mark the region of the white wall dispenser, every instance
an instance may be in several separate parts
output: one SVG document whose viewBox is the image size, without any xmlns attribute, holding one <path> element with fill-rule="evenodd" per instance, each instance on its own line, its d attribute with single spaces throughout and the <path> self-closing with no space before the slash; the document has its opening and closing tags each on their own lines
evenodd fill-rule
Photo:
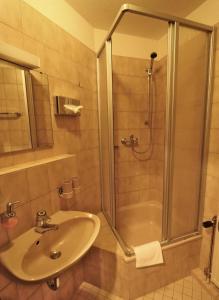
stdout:
<svg viewBox="0 0 219 300">
<path fill-rule="evenodd" d="M 67 97 L 61 96 L 55 96 L 54 99 L 54 105 L 55 115 L 58 116 L 80 116 L 81 112 L 81 111 L 83 108 L 82 104 L 81 106 L 80 104 L 80 100 L 75 99 Z"/>
</svg>

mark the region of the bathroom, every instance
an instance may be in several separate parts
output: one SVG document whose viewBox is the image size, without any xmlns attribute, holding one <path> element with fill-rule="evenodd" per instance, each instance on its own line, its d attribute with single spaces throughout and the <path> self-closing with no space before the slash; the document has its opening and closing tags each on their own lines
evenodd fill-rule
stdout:
<svg viewBox="0 0 219 300">
<path fill-rule="evenodd" d="M 137 0 L 128 2 L 120 0 L 109 1 L 43 0 L 0 0 L 0 132 L 0 299 L 63 300 L 118 299 L 132 300 L 157 299 L 208 300 L 219 299 L 218 215 L 219 141 L 219 125 L 217 115 L 219 111 L 219 45 L 217 30 L 219 26 L 219 1 L 214 0 L 152 1 Z M 156 262 L 138 266 L 138 251 L 155 245 L 160 257 Z"/>
</svg>

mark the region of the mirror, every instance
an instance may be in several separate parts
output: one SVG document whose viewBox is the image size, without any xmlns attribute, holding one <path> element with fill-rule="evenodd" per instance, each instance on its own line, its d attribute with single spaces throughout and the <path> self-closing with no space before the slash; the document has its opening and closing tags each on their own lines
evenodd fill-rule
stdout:
<svg viewBox="0 0 219 300">
<path fill-rule="evenodd" d="M 25 150 L 53 146 L 52 126 L 49 93 L 48 76 L 35 70 L 31 70 L 0 60 L 0 153 L 4 153 Z"/>
<path fill-rule="evenodd" d="M 48 75 L 44 73 L 36 71 L 30 70 L 30 74 L 32 89 L 32 95 L 34 111 L 33 113 L 34 115 L 32 119 L 36 120 L 35 121 L 36 137 L 36 147 L 38 148 L 47 147 L 51 147 L 53 144 L 53 134 L 52 125 L 51 110 L 50 103 L 49 84 Z M 30 107 L 30 113 L 31 111 L 31 105 Z"/>
</svg>

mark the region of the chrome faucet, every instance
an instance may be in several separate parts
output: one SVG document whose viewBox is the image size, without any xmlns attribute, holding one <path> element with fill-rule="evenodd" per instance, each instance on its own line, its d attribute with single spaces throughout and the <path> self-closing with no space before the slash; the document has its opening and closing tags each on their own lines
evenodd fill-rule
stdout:
<svg viewBox="0 0 219 300">
<path fill-rule="evenodd" d="M 0 216 L 2 219 L 7 219 L 12 218 L 16 216 L 15 208 L 17 205 L 18 203 L 19 205 L 20 201 L 15 201 L 17 202 L 7 202 L 6 205 L 6 209 L 2 214 L 1 212 Z"/>
<path fill-rule="evenodd" d="M 38 211 L 36 215 L 36 226 L 35 231 L 42 234 L 48 231 L 55 230 L 56 230 L 60 227 L 56 224 L 51 224 L 47 222 L 51 219 L 50 218 L 45 210 L 40 210 L 42 211 Z"/>
<path fill-rule="evenodd" d="M 130 137 L 126 138 L 122 138 L 121 141 L 122 144 L 129 147 L 133 147 L 138 145 L 138 138 L 136 137 L 132 134 L 131 133 Z"/>
</svg>

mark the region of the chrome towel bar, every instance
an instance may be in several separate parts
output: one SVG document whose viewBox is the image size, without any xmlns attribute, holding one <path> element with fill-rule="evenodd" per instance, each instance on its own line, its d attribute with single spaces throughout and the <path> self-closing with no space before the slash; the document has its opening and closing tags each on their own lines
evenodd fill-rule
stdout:
<svg viewBox="0 0 219 300">
<path fill-rule="evenodd" d="M 18 112 L 0 112 L 0 118 L 18 118 L 22 116 L 22 113 Z"/>
</svg>

